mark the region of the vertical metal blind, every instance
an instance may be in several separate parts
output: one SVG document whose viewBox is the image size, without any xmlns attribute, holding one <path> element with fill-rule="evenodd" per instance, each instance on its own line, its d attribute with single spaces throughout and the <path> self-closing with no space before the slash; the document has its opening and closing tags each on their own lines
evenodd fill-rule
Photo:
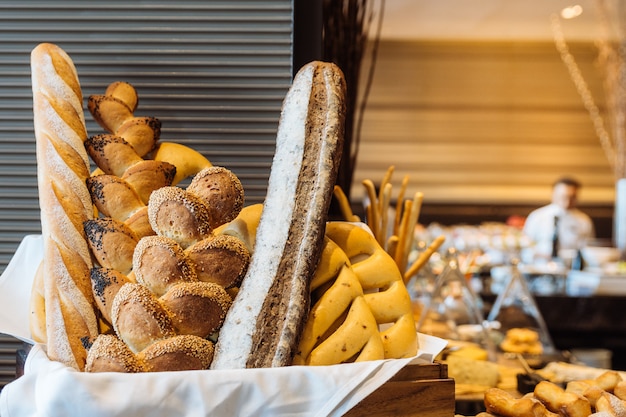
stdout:
<svg viewBox="0 0 626 417">
<path fill-rule="evenodd" d="M 0 273 L 4 270 L 19 243 L 26 234 L 40 233 L 30 71 L 30 52 L 40 41 L 58 44 L 71 56 L 77 69 L 85 100 L 91 94 L 102 94 L 110 82 L 121 80 L 133 84 L 139 94 L 139 107 L 134 115 L 158 117 L 163 124 L 161 140 L 183 143 L 201 152 L 214 164 L 228 167 L 242 180 L 246 194 L 246 204 L 260 202 L 264 197 L 274 150 L 274 143 L 281 103 L 290 84 L 292 73 L 293 5 L 291 0 L 250 1 L 228 0 L 219 1 L 121 0 L 96 2 L 71 0 L 59 1 L 0 1 Z M 15 377 L 15 356 L 8 337 L 1 336 L 0 341 L 0 387 Z M 85 110 L 88 134 L 103 133 Z"/>
</svg>

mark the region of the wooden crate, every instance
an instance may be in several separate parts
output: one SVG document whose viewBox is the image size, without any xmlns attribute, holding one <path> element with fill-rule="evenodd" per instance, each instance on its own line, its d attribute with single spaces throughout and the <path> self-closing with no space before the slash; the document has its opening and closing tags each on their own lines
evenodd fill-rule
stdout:
<svg viewBox="0 0 626 417">
<path fill-rule="evenodd" d="M 387 417 L 392 416 L 396 417 L 409 416 L 432 417 L 453 417 L 455 413 L 455 389 L 454 380 L 448 377 L 446 364 L 438 363 L 425 365 L 410 365 L 404 368 L 391 379 L 359 403 L 344 416 L 350 417 L 373 416 Z"/>
</svg>

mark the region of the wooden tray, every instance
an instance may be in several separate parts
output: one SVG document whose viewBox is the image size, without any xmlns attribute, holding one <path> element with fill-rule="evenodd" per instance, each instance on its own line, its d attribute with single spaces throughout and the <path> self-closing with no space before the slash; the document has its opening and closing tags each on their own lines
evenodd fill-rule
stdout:
<svg viewBox="0 0 626 417">
<path fill-rule="evenodd" d="M 348 417 L 373 416 L 387 417 L 392 416 L 396 417 L 407 416 L 434 417 L 453 417 L 455 412 L 455 390 L 454 379 L 448 378 L 447 365 L 439 363 L 424 365 L 410 365 L 404 368 L 391 379 L 345 414 Z"/>
</svg>

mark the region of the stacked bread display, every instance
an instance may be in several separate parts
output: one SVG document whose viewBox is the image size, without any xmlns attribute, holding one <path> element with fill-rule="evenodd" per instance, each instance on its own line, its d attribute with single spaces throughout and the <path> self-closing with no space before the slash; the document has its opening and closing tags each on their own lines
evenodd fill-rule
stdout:
<svg viewBox="0 0 626 417">
<path fill-rule="evenodd" d="M 86 133 L 78 78 L 70 57 L 54 44 L 40 44 L 32 53 L 34 107 L 45 253 L 43 266 L 33 289 L 33 333 L 46 346 L 49 357 L 79 370 L 132 372 L 284 366 L 298 363 L 315 365 L 412 356 L 417 352 L 417 338 L 408 296 L 399 270 L 377 243 L 362 229 L 346 223 L 327 227 L 327 216 L 342 148 L 345 84 L 340 70 L 333 64 L 313 62 L 302 68 L 284 100 L 266 202 L 244 207 L 244 190 L 238 178 L 226 168 L 214 166 L 202 155 L 183 145 L 160 141 L 160 122 L 156 118 L 134 116 L 140 100 L 131 84 L 117 81 L 108 86 L 104 94 L 89 97 L 88 110 L 104 131 L 90 137 Z M 332 320 L 321 319 L 326 303 L 342 298 L 342 309 L 334 308 Z M 342 275 L 347 275 L 353 289 L 347 289 Z M 191 179 L 185 188 L 179 185 L 187 176 Z M 91 174 L 89 157 L 97 167 Z M 347 352 L 342 346 L 353 343 Z"/>
</svg>

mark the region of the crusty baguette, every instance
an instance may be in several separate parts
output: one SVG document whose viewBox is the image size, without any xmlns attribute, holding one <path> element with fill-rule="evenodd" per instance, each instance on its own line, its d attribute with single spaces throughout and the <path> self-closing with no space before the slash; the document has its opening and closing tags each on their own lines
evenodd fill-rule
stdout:
<svg viewBox="0 0 626 417">
<path fill-rule="evenodd" d="M 299 338 L 309 310 L 309 292 L 310 282 L 320 256 L 328 210 L 333 191 L 342 150 L 345 109 L 345 81 L 339 68 L 331 63 L 313 62 L 304 66 L 298 73 L 284 101 L 277 135 L 276 148 L 265 201 L 256 236 L 255 248 L 250 265 L 239 292 L 220 332 L 212 368 L 224 369 L 272 367 L 290 365 L 297 349 Z"/>
<path fill-rule="evenodd" d="M 43 43 L 32 49 L 31 58 L 34 122 L 36 141 L 39 197 L 41 212 L 42 234 L 44 241 L 44 284 L 47 343 L 47 353 L 50 358 L 80 370 L 84 368 L 86 357 L 85 342 L 98 334 L 98 324 L 95 312 L 89 274 L 92 263 L 90 252 L 83 232 L 83 223 L 93 217 L 92 203 L 85 182 L 89 175 L 89 161 L 84 145 L 87 135 L 84 118 L 82 94 L 76 70 L 70 57 L 59 46 Z"/>
</svg>

